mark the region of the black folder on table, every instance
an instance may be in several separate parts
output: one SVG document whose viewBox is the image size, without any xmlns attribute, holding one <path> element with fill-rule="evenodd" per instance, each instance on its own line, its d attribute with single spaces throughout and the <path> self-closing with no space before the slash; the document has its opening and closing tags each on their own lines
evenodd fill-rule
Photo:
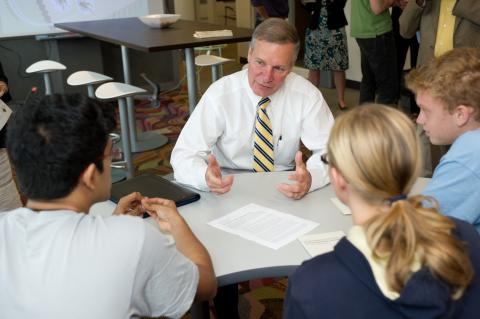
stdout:
<svg viewBox="0 0 480 319">
<path fill-rule="evenodd" d="M 189 189 L 185 188 L 159 176 L 151 174 L 143 174 L 124 181 L 119 182 L 112 184 L 111 193 L 111 200 L 117 204 L 120 198 L 133 192 L 140 192 L 143 196 L 150 197 L 159 197 L 171 200 L 175 202 L 177 207 L 191 203 L 200 199 L 200 194 L 197 193 Z"/>
</svg>

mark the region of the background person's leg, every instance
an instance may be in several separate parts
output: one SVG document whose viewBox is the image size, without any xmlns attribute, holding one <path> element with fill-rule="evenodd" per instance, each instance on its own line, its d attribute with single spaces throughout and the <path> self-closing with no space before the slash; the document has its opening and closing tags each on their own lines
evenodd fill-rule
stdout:
<svg viewBox="0 0 480 319">
<path fill-rule="evenodd" d="M 344 97 L 345 94 L 346 76 L 344 71 L 333 71 L 335 88 L 336 88 L 337 98 L 339 105 L 340 108 L 343 108 L 347 107 Z"/>
<path fill-rule="evenodd" d="M 318 70 L 309 70 L 308 76 L 308 80 L 316 87 L 318 88 L 319 87 L 320 79 L 320 71 Z"/>
<path fill-rule="evenodd" d="M 367 103 L 371 103 L 375 101 L 376 83 L 375 79 L 375 75 L 370 65 L 370 60 L 372 57 L 372 52 L 374 52 L 375 39 L 356 39 L 361 51 L 361 64 L 362 78 L 360 86 L 360 91 L 359 104 Z"/>
<path fill-rule="evenodd" d="M 397 72 L 397 62 L 394 38 L 392 32 L 387 32 L 387 33 L 376 38 L 375 50 L 372 54 L 371 62 L 370 64 L 375 76 L 377 91 L 377 103 L 388 105 L 396 107 L 397 105 L 399 94 L 399 88 Z"/>
</svg>

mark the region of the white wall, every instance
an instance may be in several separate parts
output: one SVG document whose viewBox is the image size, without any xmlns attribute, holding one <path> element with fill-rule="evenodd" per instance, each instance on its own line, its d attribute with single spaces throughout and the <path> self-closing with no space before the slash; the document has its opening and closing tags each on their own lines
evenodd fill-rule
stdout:
<svg viewBox="0 0 480 319">
<path fill-rule="evenodd" d="M 236 5 L 237 23 L 237 27 L 252 28 L 254 24 L 254 19 L 253 8 L 251 5 L 250 1 L 240 0 L 236 0 Z M 248 43 L 238 43 L 237 46 L 238 57 L 247 57 L 248 53 Z"/>
<path fill-rule="evenodd" d="M 188 20 L 195 20 L 195 8 L 194 1 L 192 0 L 174 0 L 174 3 L 175 13 L 181 15 L 181 19 Z"/>
<path fill-rule="evenodd" d="M 350 36 L 350 26 L 349 24 L 346 28 L 348 44 L 349 58 L 349 68 L 346 73 L 347 79 L 356 81 L 360 82 L 362 77 L 361 69 L 360 56 L 360 51 L 358 45 L 355 40 L 355 39 Z M 350 24 L 351 7 L 351 1 L 349 1 L 347 1 L 345 9 L 345 14 Z M 352 0 L 353 2 L 357 0 Z"/>
<path fill-rule="evenodd" d="M 162 0 L 141 0 L 89 1 L 77 1 L 55 0 L 43 1 L 21 0 L 0 1 L 0 38 L 12 38 L 22 36 L 42 35 L 44 39 L 49 35 L 55 33 L 63 32 L 65 31 L 54 27 L 54 23 L 104 19 L 111 18 L 133 17 L 147 14 L 149 11 L 149 5 L 151 1 L 156 7 L 163 4 L 154 3 Z"/>
<path fill-rule="evenodd" d="M 160 13 L 164 13 L 164 0 L 148 0 L 148 12 L 151 14 Z"/>
</svg>

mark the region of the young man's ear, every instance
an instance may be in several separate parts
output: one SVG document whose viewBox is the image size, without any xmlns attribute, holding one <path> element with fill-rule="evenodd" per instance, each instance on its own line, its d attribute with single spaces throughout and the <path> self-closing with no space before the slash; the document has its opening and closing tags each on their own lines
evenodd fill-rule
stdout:
<svg viewBox="0 0 480 319">
<path fill-rule="evenodd" d="M 474 108 L 469 106 L 464 105 L 460 105 L 456 107 L 455 114 L 455 118 L 457 126 L 461 127 L 469 123 L 470 117 L 471 119 L 474 115 Z"/>
<path fill-rule="evenodd" d="M 80 178 L 80 182 L 86 187 L 90 189 L 94 189 L 95 187 L 95 181 L 97 170 L 96 166 L 93 162 L 87 166 L 87 167 L 82 174 Z"/>
</svg>

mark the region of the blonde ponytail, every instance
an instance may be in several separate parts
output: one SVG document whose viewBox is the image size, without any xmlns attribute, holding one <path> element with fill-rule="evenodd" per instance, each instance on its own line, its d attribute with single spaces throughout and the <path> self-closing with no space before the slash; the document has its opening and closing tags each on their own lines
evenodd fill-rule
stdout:
<svg viewBox="0 0 480 319">
<path fill-rule="evenodd" d="M 400 293 L 414 271 L 411 266 L 417 261 L 446 283 L 452 287 L 452 294 L 453 298 L 459 298 L 473 278 L 473 269 L 465 245 L 451 234 L 455 224 L 448 218 L 438 213 L 437 205 L 434 199 L 418 195 L 401 201 L 394 202 L 389 213 L 380 214 L 370 219 L 365 225 L 367 238 L 374 256 L 378 260 L 386 260 L 386 281 L 391 289 Z M 431 202 L 432 208 L 426 208 L 422 205 L 427 201 Z"/>
</svg>

